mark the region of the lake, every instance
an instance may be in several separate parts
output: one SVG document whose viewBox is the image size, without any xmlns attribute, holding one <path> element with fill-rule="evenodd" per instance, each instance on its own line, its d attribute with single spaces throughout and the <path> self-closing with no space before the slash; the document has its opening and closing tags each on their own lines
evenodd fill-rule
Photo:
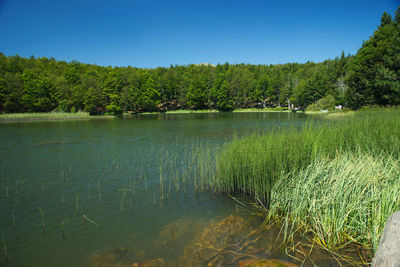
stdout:
<svg viewBox="0 0 400 267">
<path fill-rule="evenodd" d="M 267 132 L 275 127 L 303 126 L 308 116 L 300 113 L 194 113 L 190 114 L 169 114 L 135 115 L 119 119 L 6 123 L 0 124 L 0 202 L 1 248 L 1 264 L 11 266 L 107 266 L 111 263 L 117 266 L 129 266 L 133 263 L 160 258 L 169 266 L 189 265 L 187 259 L 193 258 L 193 245 L 202 238 L 205 242 L 210 225 L 221 230 L 226 225 L 236 225 L 244 231 L 230 239 L 249 238 L 246 232 L 256 228 L 262 222 L 262 218 L 255 217 L 238 202 L 226 195 L 209 192 L 195 181 L 196 177 L 199 151 L 207 151 L 209 160 L 226 143 L 233 138 L 257 132 Z M 269 249 L 266 253 L 272 258 L 293 261 L 276 242 L 280 230 L 270 228 L 257 239 L 249 240 L 248 244 L 255 242 L 246 252 L 257 256 L 256 241 Z M 335 261 L 324 258 L 325 265 L 335 266 Z M 230 264 L 235 267 L 239 258 L 230 257 Z M 208 250 L 209 255 L 217 262 L 215 255 Z"/>
</svg>

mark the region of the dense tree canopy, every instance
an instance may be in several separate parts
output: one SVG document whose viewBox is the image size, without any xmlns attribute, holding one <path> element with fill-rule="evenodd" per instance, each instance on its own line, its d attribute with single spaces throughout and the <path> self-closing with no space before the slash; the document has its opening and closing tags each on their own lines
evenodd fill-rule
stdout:
<svg viewBox="0 0 400 267">
<path fill-rule="evenodd" d="M 240 108 L 287 105 L 288 99 L 297 106 L 304 107 L 316 101 L 328 93 L 336 96 L 340 95 L 338 82 L 346 71 L 346 64 L 350 57 L 338 58 L 318 63 L 271 65 L 251 65 L 239 64 L 235 65 L 223 64 L 215 66 L 194 65 L 182 66 L 172 66 L 168 68 L 144 69 L 129 67 L 104 67 L 74 62 L 68 63 L 45 58 L 22 58 L 18 56 L 7 57 L 0 53 L 0 111 L 5 112 L 42 112 L 54 110 L 65 111 L 84 110 L 94 114 L 102 114 L 106 112 L 117 113 L 124 111 L 140 112 L 167 109 L 217 109 L 227 111 Z"/>
<path fill-rule="evenodd" d="M 347 82 L 349 87 L 346 94 L 348 101 L 348 105 L 353 108 L 358 108 L 364 105 L 400 105 L 400 10 L 399 6 L 394 20 L 385 12 L 381 19 L 381 24 L 370 39 L 363 43 L 362 47 L 350 62 Z"/>
<path fill-rule="evenodd" d="M 288 106 L 289 102 L 300 108 L 305 108 L 311 104 L 326 103 L 320 99 L 329 99 L 330 105 L 339 104 L 355 109 L 365 105 L 400 105 L 400 12 L 398 8 L 394 18 L 384 12 L 379 26 L 372 37 L 363 43 L 355 57 L 343 54 L 339 57 L 319 63 L 308 62 L 303 64 L 293 63 L 274 65 L 219 64 L 215 66 L 207 64 L 180 66 L 171 66 L 167 68 L 145 69 L 130 67 L 105 67 L 74 62 L 57 61 L 53 58 L 24 58 L 17 56 L 6 56 L 0 52 L 0 112 L 45 112 L 56 110 L 68 112 L 82 110 L 95 114 L 113 113 L 118 114 L 129 111 L 137 112 L 179 109 L 214 109 L 229 111 L 236 108 Z"/>
</svg>

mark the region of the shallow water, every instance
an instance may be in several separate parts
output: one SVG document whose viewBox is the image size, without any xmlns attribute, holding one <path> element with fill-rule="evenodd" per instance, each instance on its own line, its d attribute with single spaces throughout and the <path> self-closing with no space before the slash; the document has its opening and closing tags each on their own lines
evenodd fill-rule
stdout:
<svg viewBox="0 0 400 267">
<path fill-rule="evenodd" d="M 211 154 L 235 136 L 267 131 L 275 127 L 301 126 L 305 123 L 306 115 L 290 113 L 214 113 L 210 114 L 136 115 L 121 119 L 9 123 L 0 125 L 0 188 L 1 264 L 11 266 L 90 266 L 96 256 L 111 253 L 109 257 L 116 257 L 119 248 L 129 249 L 129 253 L 123 250 L 120 265 L 157 258 L 165 258 L 167 265 L 174 266 L 183 254 L 183 250 L 211 223 L 223 220 L 227 215 L 245 212 L 237 208 L 237 203 L 226 195 L 194 191 L 190 175 L 198 147 L 208 147 Z M 290 260 L 282 248 L 275 245 L 273 257 Z M 276 236 L 280 229 L 272 229 L 269 235 Z M 333 264 L 331 260 L 326 260 L 326 265 Z"/>
</svg>

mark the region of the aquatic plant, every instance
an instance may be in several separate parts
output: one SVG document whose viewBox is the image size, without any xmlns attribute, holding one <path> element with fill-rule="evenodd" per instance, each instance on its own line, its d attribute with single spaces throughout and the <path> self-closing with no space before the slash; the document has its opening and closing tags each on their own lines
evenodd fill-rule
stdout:
<svg viewBox="0 0 400 267">
<path fill-rule="evenodd" d="M 354 243 L 361 244 L 365 247 L 375 249 L 377 245 L 386 220 L 391 213 L 400 208 L 400 171 L 399 167 L 400 149 L 400 109 L 380 109 L 372 111 L 358 112 L 351 116 L 345 116 L 332 120 L 314 120 L 309 122 L 301 129 L 292 128 L 288 130 L 276 129 L 267 134 L 261 135 L 257 134 L 233 141 L 225 146 L 217 156 L 216 165 L 216 172 L 212 186 L 212 190 L 233 193 L 242 193 L 252 196 L 268 213 L 268 218 L 278 218 L 284 223 L 282 227 L 287 241 L 299 230 L 311 233 L 315 242 L 328 249 L 333 250 Z"/>
<path fill-rule="evenodd" d="M 45 226 L 44 213 L 40 206 L 38 207 L 38 211 L 39 211 L 41 216 L 42 222 L 43 233 L 47 232 L 46 231 Z"/>
<path fill-rule="evenodd" d="M 77 192 L 75 200 L 75 214 L 77 217 L 79 210 L 79 195 Z"/>
<path fill-rule="evenodd" d="M 128 190 L 123 190 L 122 193 L 120 204 L 119 210 L 121 211 L 119 212 L 122 212 L 124 208 L 124 204 L 127 191 Z"/>
<path fill-rule="evenodd" d="M 4 252 L 5 257 L 6 261 L 7 265 L 8 263 L 8 259 L 7 248 L 4 236 L 4 234 L 2 231 L 2 237 Z"/>
<path fill-rule="evenodd" d="M 353 116 L 343 118 L 332 121 L 325 121 L 316 120 L 308 122 L 301 131 L 297 128 L 287 129 L 276 129 L 265 135 L 255 134 L 251 136 L 235 140 L 224 147 L 217 157 L 216 166 L 216 179 L 212 187 L 218 191 L 243 193 L 251 195 L 265 204 L 269 208 L 271 189 L 282 173 L 295 173 L 304 168 L 322 156 L 333 159 L 338 154 L 348 151 L 359 151 L 389 154 L 396 158 L 400 155 L 400 111 L 385 109 L 372 112 L 360 112 Z"/>
<path fill-rule="evenodd" d="M 66 240 L 65 235 L 65 225 L 66 221 L 64 218 L 61 222 L 60 226 L 62 234 L 62 237 L 64 241 Z"/>
<path fill-rule="evenodd" d="M 101 227 L 101 225 L 97 223 L 93 220 L 88 217 L 84 214 L 81 216 L 87 221 L 97 226 L 97 227 Z"/>
<path fill-rule="evenodd" d="M 297 173 L 282 174 L 272 189 L 270 210 L 268 214 L 269 218 L 282 216 L 284 233 L 287 239 L 293 236 L 299 226 L 306 232 L 311 232 L 316 242 L 329 249 L 334 249 L 350 242 L 354 242 L 376 248 L 387 219 L 391 214 L 400 208 L 400 160 L 384 154 L 379 155 L 359 152 L 339 154 L 332 160 L 322 157 L 314 161 L 304 169 Z"/>
</svg>

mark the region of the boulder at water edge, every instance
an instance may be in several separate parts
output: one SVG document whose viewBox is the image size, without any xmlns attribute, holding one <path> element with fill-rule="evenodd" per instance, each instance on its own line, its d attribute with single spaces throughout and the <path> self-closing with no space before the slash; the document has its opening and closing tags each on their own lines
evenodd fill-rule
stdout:
<svg viewBox="0 0 400 267">
<path fill-rule="evenodd" d="M 372 267 L 400 267 L 400 212 L 396 212 L 391 215 L 387 221 L 379 244 L 374 258 L 372 263 Z"/>
</svg>

